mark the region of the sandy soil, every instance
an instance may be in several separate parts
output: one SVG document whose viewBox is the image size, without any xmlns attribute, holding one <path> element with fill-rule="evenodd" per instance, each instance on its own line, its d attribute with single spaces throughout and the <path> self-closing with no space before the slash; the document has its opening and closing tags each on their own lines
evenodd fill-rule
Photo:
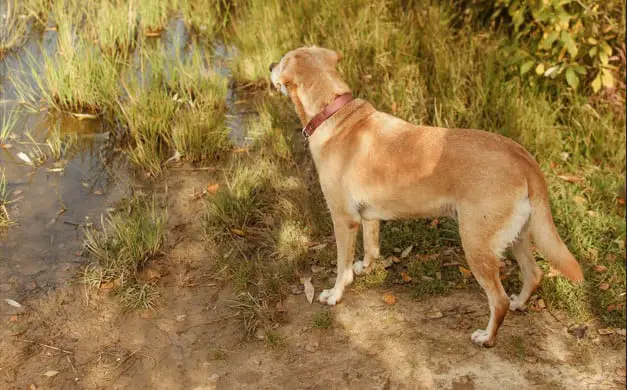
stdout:
<svg viewBox="0 0 627 390">
<path fill-rule="evenodd" d="M 61 288 L 46 296 L 34 297 L 19 309 L 0 301 L 0 389 L 327 389 L 557 389 L 561 388 L 604 389 L 625 388 L 625 338 L 619 334 L 599 335 L 593 324 L 581 339 L 568 332 L 569 321 L 564 314 L 544 312 L 508 314 L 494 349 L 477 348 L 469 340 L 473 330 L 486 324 L 488 316 L 486 300 L 479 291 L 465 291 L 419 301 L 409 296 L 402 289 L 358 291 L 348 291 L 342 304 L 330 309 L 317 304 L 309 305 L 303 295 L 291 295 L 284 304 L 286 322 L 275 330 L 279 342 L 246 338 L 238 312 L 232 301 L 234 293 L 228 283 L 216 279 L 207 271 L 213 256 L 201 241 L 197 216 L 203 205 L 188 196 L 206 182 L 206 175 L 194 172 L 168 181 L 168 214 L 170 229 L 167 254 L 151 263 L 145 277 L 158 279 L 162 300 L 158 311 L 121 312 L 116 299 L 103 291 L 89 294 L 79 285 Z M 329 309 L 334 320 L 328 330 L 313 327 L 315 313 Z M 395 305 L 384 303 L 381 295 L 391 291 L 398 299 Z M 328 282 L 314 279 L 317 292 Z"/>
</svg>

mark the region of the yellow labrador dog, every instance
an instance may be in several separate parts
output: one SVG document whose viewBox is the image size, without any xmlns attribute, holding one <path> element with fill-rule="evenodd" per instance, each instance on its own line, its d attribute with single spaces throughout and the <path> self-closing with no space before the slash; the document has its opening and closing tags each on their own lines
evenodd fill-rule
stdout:
<svg viewBox="0 0 627 390">
<path fill-rule="evenodd" d="M 336 67 L 342 56 L 334 51 L 316 46 L 289 51 L 278 63 L 270 65 L 272 84 L 291 98 L 303 126 L 325 198 L 332 217 L 337 247 L 337 277 L 334 287 L 320 293 L 319 301 L 333 306 L 342 299 L 344 288 L 353 281 L 353 276 L 369 272 L 373 261 L 379 257 L 379 221 L 406 218 L 449 216 L 457 218 L 464 252 L 472 273 L 488 295 L 490 318 L 486 330 L 476 330 L 470 338 L 475 344 L 488 347 L 494 345 L 497 332 L 508 310 L 522 309 L 543 276 L 532 254 L 531 239 L 552 264 L 572 281 L 583 281 L 583 275 L 579 265 L 557 233 L 550 210 L 547 188 L 542 172 L 533 157 L 521 146 L 508 138 L 484 131 L 417 126 L 377 110 L 365 100 L 352 98 L 349 87 L 341 78 Z M 510 244 L 524 276 L 523 290 L 516 296 L 508 297 L 499 279 L 499 257 Z M 352 264 L 359 225 L 363 225 L 364 259 Z"/>
</svg>

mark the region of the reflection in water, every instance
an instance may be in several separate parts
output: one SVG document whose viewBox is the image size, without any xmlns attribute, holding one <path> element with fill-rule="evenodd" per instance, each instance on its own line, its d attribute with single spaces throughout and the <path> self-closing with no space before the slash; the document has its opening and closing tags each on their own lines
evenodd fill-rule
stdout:
<svg viewBox="0 0 627 390">
<path fill-rule="evenodd" d="M 99 120 L 78 120 L 65 115 L 55 115 L 45 112 L 34 113 L 20 109 L 19 98 L 9 77 L 18 78 L 21 83 L 34 84 L 25 62 L 42 65 L 44 51 L 51 56 L 56 48 L 56 32 L 34 30 L 24 47 L 6 56 L 0 64 L 0 124 L 10 111 L 19 118 L 9 139 L 10 148 L 0 148 L 0 167 L 6 175 L 9 198 L 15 200 L 8 207 L 9 214 L 16 224 L 0 235 L 0 298 L 20 299 L 29 293 L 54 288 L 56 283 L 64 282 L 72 276 L 73 265 L 80 260 L 82 233 L 79 227 L 88 221 L 100 219 L 100 215 L 113 206 L 127 192 L 126 163 L 116 150 Z M 33 157 L 40 154 L 56 158 L 46 158 L 44 163 L 33 168 L 17 157 L 20 152 Z"/>
</svg>

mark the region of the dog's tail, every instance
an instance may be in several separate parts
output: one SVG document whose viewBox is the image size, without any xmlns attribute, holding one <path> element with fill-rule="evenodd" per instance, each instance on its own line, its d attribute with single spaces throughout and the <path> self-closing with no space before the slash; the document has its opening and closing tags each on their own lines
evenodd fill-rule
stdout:
<svg viewBox="0 0 627 390">
<path fill-rule="evenodd" d="M 568 279 L 575 282 L 582 282 L 584 278 L 580 266 L 563 242 L 556 229 L 550 209 L 549 204 L 549 198 L 546 183 L 542 174 L 538 168 L 536 173 L 528 177 L 528 183 L 529 197 L 532 209 L 529 224 L 531 233 L 536 246 L 540 253 L 544 255 L 550 263 Z"/>
</svg>

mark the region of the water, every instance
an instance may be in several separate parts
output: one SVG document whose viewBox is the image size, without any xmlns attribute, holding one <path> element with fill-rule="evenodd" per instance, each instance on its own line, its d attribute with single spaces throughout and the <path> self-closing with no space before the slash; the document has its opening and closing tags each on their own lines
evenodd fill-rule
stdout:
<svg viewBox="0 0 627 390">
<path fill-rule="evenodd" d="M 39 67 L 43 62 L 43 53 L 53 54 L 57 46 L 56 31 L 31 29 L 29 38 L 25 45 L 0 61 L 0 122 L 5 114 L 19 110 L 18 123 L 9 149 L 0 148 L 0 164 L 7 178 L 10 203 L 8 207 L 9 214 L 15 222 L 5 233 L 0 233 L 0 300 L 7 298 L 19 300 L 65 283 L 76 274 L 76 267 L 85 261 L 81 256 L 82 248 L 83 228 L 92 223 L 99 226 L 101 216 L 114 208 L 118 201 L 129 194 L 136 181 L 131 173 L 131 169 L 121 153 L 116 150 L 114 141 L 101 121 L 97 119 L 78 120 L 72 116 L 42 112 L 24 112 L 20 109 L 19 98 L 9 78 L 15 71 L 22 82 L 33 84 L 32 76 L 25 70 L 24 61 L 31 57 Z M 60 164 L 51 159 L 36 168 L 28 165 L 18 157 L 18 152 L 31 153 L 38 147 L 46 151 L 46 141 L 55 130 L 74 139 L 73 146 Z M 162 43 L 167 56 L 186 55 L 199 48 L 192 47 L 189 33 L 182 21 L 174 18 L 161 38 L 153 40 Z M 249 141 L 244 131 L 251 109 L 239 101 L 235 89 L 229 88 L 226 102 L 229 108 L 227 123 L 231 130 L 231 136 L 236 144 L 243 145 Z M 213 69 L 229 79 L 228 62 L 234 50 L 219 42 L 215 42 L 211 56 Z M 137 63 L 138 53 L 132 53 L 132 62 Z"/>
</svg>

